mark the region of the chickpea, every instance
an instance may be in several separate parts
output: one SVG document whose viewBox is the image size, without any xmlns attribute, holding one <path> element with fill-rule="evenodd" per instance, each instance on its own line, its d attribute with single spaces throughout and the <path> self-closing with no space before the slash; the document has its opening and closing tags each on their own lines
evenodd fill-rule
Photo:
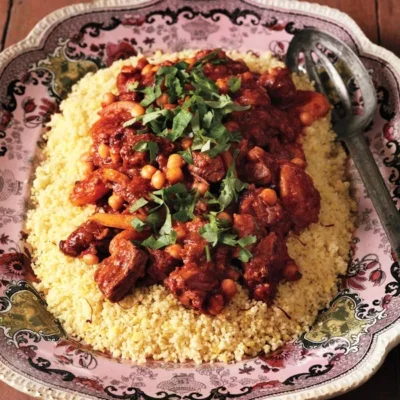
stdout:
<svg viewBox="0 0 400 400">
<path fill-rule="evenodd" d="M 181 259 L 182 257 L 181 253 L 183 249 L 181 245 L 177 244 L 173 244 L 166 247 L 165 250 L 170 256 L 176 259 Z"/>
<path fill-rule="evenodd" d="M 185 150 L 191 147 L 193 142 L 193 139 L 191 138 L 185 137 L 187 138 L 183 138 L 181 141 L 182 148 Z"/>
<path fill-rule="evenodd" d="M 124 200 L 119 196 L 114 194 L 109 197 L 108 202 L 109 206 L 115 211 L 117 211 L 123 206 Z"/>
<path fill-rule="evenodd" d="M 159 189 L 161 189 L 164 185 L 166 180 L 166 176 L 165 175 L 162 171 L 158 170 L 157 170 L 151 178 L 151 183 L 154 188 L 158 190 Z"/>
<path fill-rule="evenodd" d="M 166 177 L 168 181 L 172 184 L 174 184 L 180 182 L 184 180 L 184 175 L 182 169 L 178 167 L 173 167 L 175 168 L 167 168 L 166 171 Z"/>
<path fill-rule="evenodd" d="M 102 106 L 104 107 L 116 101 L 116 96 L 112 93 L 109 92 L 105 94 L 104 93 Z"/>
<path fill-rule="evenodd" d="M 83 153 L 80 157 L 80 161 L 85 162 L 89 161 L 90 156 L 90 152 L 87 152 Z"/>
<path fill-rule="evenodd" d="M 224 299 L 222 295 L 220 294 L 215 294 L 210 298 L 208 306 L 208 312 L 213 315 L 217 315 L 223 309 L 224 305 Z"/>
<path fill-rule="evenodd" d="M 226 212 L 220 212 L 217 216 L 218 219 L 224 220 L 231 224 L 232 224 L 232 218 L 230 214 Z"/>
<path fill-rule="evenodd" d="M 283 270 L 283 276 L 289 281 L 293 281 L 297 280 L 301 278 L 301 274 L 298 267 L 295 263 L 291 262 L 289 262 L 285 267 Z"/>
<path fill-rule="evenodd" d="M 110 152 L 110 156 L 113 163 L 115 164 L 121 161 L 121 158 L 118 152 L 112 148 L 111 148 Z"/>
<path fill-rule="evenodd" d="M 157 172 L 157 168 L 151 165 L 146 165 L 143 167 L 142 168 L 140 173 L 143 178 L 146 179 L 150 180 L 155 173 Z"/>
<path fill-rule="evenodd" d="M 167 166 L 167 168 L 181 168 L 185 163 L 185 162 L 182 157 L 178 154 L 171 154 L 168 159 Z"/>
<path fill-rule="evenodd" d="M 193 184 L 193 188 L 197 190 L 197 191 L 200 195 L 204 195 L 208 190 L 209 189 L 209 185 L 206 183 L 201 182 L 197 182 Z"/>
<path fill-rule="evenodd" d="M 181 240 L 185 238 L 187 233 L 185 227 L 182 225 L 177 225 L 173 227 L 177 235 L 177 240 Z"/>
<path fill-rule="evenodd" d="M 83 165 L 83 171 L 86 175 L 94 171 L 94 167 L 93 163 L 89 162 L 84 162 Z"/>
<path fill-rule="evenodd" d="M 216 85 L 219 89 L 220 94 L 227 94 L 229 90 L 229 88 L 226 79 L 219 78 L 215 83 L 216 83 Z"/>
<path fill-rule="evenodd" d="M 86 254 L 82 256 L 82 260 L 88 265 L 92 265 L 100 263 L 99 262 L 99 257 L 93 254 Z"/>
<path fill-rule="evenodd" d="M 101 143 L 98 147 L 98 152 L 99 156 L 103 159 L 106 159 L 110 154 L 110 150 L 109 146 L 104 143 Z"/>
<path fill-rule="evenodd" d="M 221 290 L 223 294 L 224 294 L 226 298 L 231 299 L 234 297 L 237 291 L 236 283 L 231 279 L 224 279 L 221 283 Z"/>
<path fill-rule="evenodd" d="M 242 84 L 243 82 L 247 82 L 255 79 L 254 78 L 254 77 L 252 73 L 248 71 L 242 74 L 241 73 Z"/>
<path fill-rule="evenodd" d="M 138 103 L 133 103 L 133 105 L 130 111 L 133 118 L 138 117 L 145 114 L 145 108 L 141 105 Z"/>
<path fill-rule="evenodd" d="M 310 113 L 305 111 L 306 112 L 302 112 L 299 116 L 301 123 L 305 126 L 309 126 L 314 122 L 313 117 Z"/>
<path fill-rule="evenodd" d="M 169 103 L 169 98 L 167 93 L 163 93 L 162 95 L 157 98 L 156 103 L 159 107 L 163 107 L 164 105 Z"/>
<path fill-rule="evenodd" d="M 254 162 L 259 161 L 260 158 L 264 156 L 265 152 L 261 147 L 255 146 L 247 153 L 247 157 L 249 160 Z"/>
<path fill-rule="evenodd" d="M 152 68 L 155 66 L 152 64 L 148 64 L 145 66 L 144 67 L 141 72 L 142 75 L 147 75 L 152 73 Z"/>
<path fill-rule="evenodd" d="M 295 164 L 302 168 L 305 168 L 306 166 L 306 161 L 300 158 L 296 157 L 291 160 L 291 163 Z"/>
<path fill-rule="evenodd" d="M 276 190 L 270 189 L 269 188 L 263 190 L 260 195 L 261 197 L 264 201 L 266 203 L 270 206 L 274 206 L 277 202 L 278 199 L 277 194 L 275 191 Z"/>
</svg>

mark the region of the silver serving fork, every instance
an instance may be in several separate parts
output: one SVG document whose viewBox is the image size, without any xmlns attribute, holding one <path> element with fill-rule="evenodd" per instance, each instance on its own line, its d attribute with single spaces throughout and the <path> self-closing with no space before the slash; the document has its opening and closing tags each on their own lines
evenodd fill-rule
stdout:
<svg viewBox="0 0 400 400">
<path fill-rule="evenodd" d="M 400 262 L 400 214 L 395 206 L 370 150 L 363 136 L 362 132 L 373 119 L 377 104 L 375 89 L 368 73 L 356 54 L 344 43 L 328 34 L 312 28 L 307 28 L 296 34 L 290 43 L 286 58 L 286 64 L 292 72 L 301 72 L 305 70 L 310 80 L 314 81 L 316 89 L 327 96 L 330 101 L 337 105 L 332 114 L 333 127 L 338 137 L 346 146 L 358 170 L 384 228 L 396 258 Z M 349 81 L 345 82 L 342 76 L 346 79 L 352 79 L 353 90 L 360 90 L 363 102 L 363 110 L 357 114 L 353 112 L 351 94 L 349 90 Z M 304 66 L 299 62 L 302 54 Z"/>
</svg>

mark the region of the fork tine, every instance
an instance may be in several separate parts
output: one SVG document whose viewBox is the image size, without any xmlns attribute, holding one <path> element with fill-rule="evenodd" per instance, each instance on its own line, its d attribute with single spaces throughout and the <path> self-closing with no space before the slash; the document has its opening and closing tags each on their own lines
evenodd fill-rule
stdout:
<svg viewBox="0 0 400 400">
<path fill-rule="evenodd" d="M 311 81 L 314 81 L 316 89 L 327 97 L 328 97 L 325 88 L 322 83 L 319 74 L 318 74 L 314 60 L 312 58 L 312 50 L 311 50 L 307 52 L 305 51 L 303 52 L 305 59 L 305 66 L 307 74 Z"/>
<path fill-rule="evenodd" d="M 335 87 L 345 110 L 347 115 L 352 115 L 352 109 L 351 102 L 347 87 L 338 71 L 337 70 L 325 54 L 316 47 L 316 52 L 321 62 L 329 76 L 331 81 L 335 83 Z"/>
</svg>

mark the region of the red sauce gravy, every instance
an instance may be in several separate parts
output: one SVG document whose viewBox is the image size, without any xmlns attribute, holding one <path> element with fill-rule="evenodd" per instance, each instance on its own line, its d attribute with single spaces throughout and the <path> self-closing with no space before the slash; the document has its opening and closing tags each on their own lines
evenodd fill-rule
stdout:
<svg viewBox="0 0 400 400">
<path fill-rule="evenodd" d="M 69 200 L 76 206 L 95 204 L 98 211 L 60 243 L 60 249 L 69 256 L 80 257 L 88 264 L 98 264 L 94 279 L 107 300 L 117 302 L 133 291 L 135 286 L 164 285 L 184 306 L 202 313 L 218 314 L 235 295 L 238 283 L 247 288 L 252 298 L 271 304 L 280 281 L 293 281 L 301 278 L 301 271 L 287 252 L 286 239 L 290 231 L 297 233 L 319 220 L 320 196 L 305 168 L 307 164 L 300 140 L 304 127 L 329 113 L 330 105 L 324 96 L 315 92 L 296 90 L 289 69 L 275 68 L 261 74 L 250 72 L 244 61 L 231 59 L 222 51 L 205 50 L 186 60 L 184 71 L 189 74 L 200 66 L 200 74 L 216 84 L 217 98 L 225 94 L 237 106 L 248 106 L 245 110 L 234 110 L 223 117 L 222 123 L 228 132 L 237 137 L 226 149 L 212 156 L 197 149 L 191 151 L 192 163 L 186 162 L 178 152 L 190 150 L 194 143 L 189 124 L 181 136 L 175 140 L 156 133 L 151 125 L 139 121 L 147 109 L 141 103 L 147 96 L 143 89 L 159 86 L 160 92 L 149 105 L 155 110 L 168 110 L 172 113 L 184 105 L 190 96 L 183 98 L 169 95 L 166 79 L 160 82 L 157 73 L 161 67 L 173 67 L 177 62 L 166 61 L 159 65 L 152 65 L 143 57 L 136 66 L 124 66 L 117 78 L 118 95 L 105 94 L 99 120 L 91 127 L 92 147 L 82 158 L 87 172 L 86 177 L 75 184 Z M 164 246 L 144 246 L 140 243 L 153 235 L 157 238 L 159 226 L 154 229 L 148 218 L 152 212 L 162 224 L 167 219 L 167 208 L 162 206 L 156 211 L 157 204 L 152 196 L 153 191 L 165 189 L 182 183 L 192 199 L 192 218 L 186 221 L 171 219 L 174 238 Z M 210 199 L 209 193 L 218 199 L 233 161 L 230 182 L 244 184 L 237 196 L 222 211 Z M 204 231 L 210 223 L 210 214 L 214 215 L 215 224 L 234 238 L 233 244 L 223 242 L 211 243 Z M 152 160 L 150 148 L 139 151 L 136 147 L 150 142 L 156 151 Z M 189 94 L 195 84 L 185 83 L 184 88 Z M 134 116 L 139 117 L 137 122 L 124 126 Z M 232 89 L 232 82 L 239 82 L 238 87 Z M 169 212 L 177 211 L 170 204 Z M 238 244 L 244 237 L 245 245 Z M 175 203 L 173 194 L 169 201 Z"/>
</svg>

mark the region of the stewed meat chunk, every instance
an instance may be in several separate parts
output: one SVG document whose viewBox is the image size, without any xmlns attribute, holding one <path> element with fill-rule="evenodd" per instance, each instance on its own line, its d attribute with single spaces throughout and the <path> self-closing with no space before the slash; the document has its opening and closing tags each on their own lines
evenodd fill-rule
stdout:
<svg viewBox="0 0 400 400">
<path fill-rule="evenodd" d="M 103 197 L 103 196 L 109 192 L 109 190 L 106 185 L 102 176 L 102 170 L 96 170 L 84 179 L 76 183 L 70 196 L 70 200 L 72 204 L 78 206 L 82 206 L 88 204 L 92 204 Z"/>
<path fill-rule="evenodd" d="M 145 286 L 149 286 L 153 284 L 161 284 L 175 268 L 179 263 L 177 259 L 172 257 L 170 254 L 163 250 L 157 249 L 156 250 L 148 249 L 149 257 L 148 265 L 146 269 L 146 273 L 144 278 L 139 282 Z"/>
<path fill-rule="evenodd" d="M 225 174 L 225 169 L 224 164 L 222 159 L 219 155 L 213 158 L 205 153 L 197 152 L 192 153 L 194 165 L 189 165 L 189 170 L 194 174 L 199 176 L 207 181 L 211 183 L 221 181 Z"/>
<path fill-rule="evenodd" d="M 215 315 L 219 313 L 225 305 L 236 293 L 236 283 L 231 279 L 225 279 L 220 281 L 212 268 L 202 268 L 193 263 L 191 263 L 175 269 L 164 282 L 165 286 L 172 292 L 185 307 L 194 309 L 195 311 L 203 313 L 209 313 Z"/>
<path fill-rule="evenodd" d="M 88 220 L 71 233 L 66 240 L 60 241 L 59 245 L 60 249 L 64 254 L 75 257 L 79 257 L 83 253 L 91 249 L 96 253 L 98 249 L 107 249 L 111 239 L 110 235 L 111 231 L 107 228 L 94 221 Z"/>
<path fill-rule="evenodd" d="M 131 241 L 124 239 L 119 239 L 110 246 L 111 256 L 105 259 L 97 268 L 94 278 L 100 290 L 107 299 L 112 302 L 117 302 L 124 298 L 133 288 L 137 280 L 144 276 L 146 263 L 148 256 L 144 251 L 137 248 Z"/>
<path fill-rule="evenodd" d="M 284 208 L 289 213 L 297 231 L 299 231 L 305 228 L 311 224 L 317 222 L 320 209 L 320 195 L 314 186 L 313 182 L 309 175 L 300 167 L 292 163 L 286 163 L 281 167 L 280 174 L 279 187 L 281 200 Z"/>
<path fill-rule="evenodd" d="M 289 104 L 295 101 L 296 97 L 296 88 L 291 77 L 290 71 L 286 68 L 274 68 L 265 73 L 261 74 L 257 82 L 264 87 L 267 91 L 270 97 L 274 100 L 278 102 L 279 104 L 284 103 Z"/>
<path fill-rule="evenodd" d="M 271 233 L 260 241 L 254 250 L 252 259 L 248 262 L 244 264 L 244 280 L 253 298 L 271 304 L 272 300 L 275 295 L 277 285 L 281 279 L 294 280 L 300 279 L 301 275 L 293 260 L 288 256 L 286 244 L 283 238 L 274 233 Z"/>
</svg>

